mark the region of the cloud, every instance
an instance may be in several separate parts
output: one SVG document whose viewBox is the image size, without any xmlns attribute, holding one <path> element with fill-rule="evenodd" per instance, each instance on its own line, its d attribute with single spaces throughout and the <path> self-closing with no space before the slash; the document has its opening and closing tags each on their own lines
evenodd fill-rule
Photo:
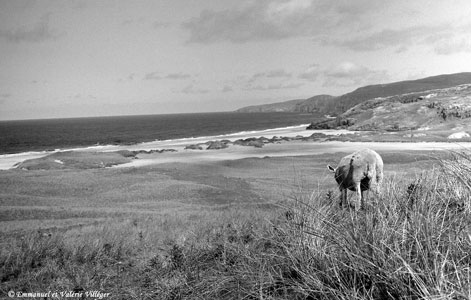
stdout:
<svg viewBox="0 0 471 300">
<path fill-rule="evenodd" d="M 261 10 L 257 8 L 258 9 L 226 10 L 220 12 L 216 12 L 208 10 L 201 12 L 200 16 L 189 21 L 183 24 L 183 28 L 189 31 L 190 35 L 188 42 L 193 43 L 210 43 L 227 40 L 238 43 L 261 39 L 279 39 L 285 37 L 285 34 L 265 20 Z"/>
<path fill-rule="evenodd" d="M 292 75 L 286 71 L 282 69 L 275 69 L 277 70 L 272 70 L 264 72 L 257 73 L 252 76 L 252 79 L 265 78 L 290 78 Z"/>
<path fill-rule="evenodd" d="M 299 74 L 298 78 L 304 79 L 310 81 L 315 81 L 319 80 L 323 82 L 323 86 L 356 86 L 364 84 L 383 82 L 389 78 L 389 76 L 385 70 L 373 70 L 361 65 L 346 61 L 327 68 L 322 67 L 318 64 L 313 64 L 304 71 Z"/>
<path fill-rule="evenodd" d="M 309 12 L 309 8 L 312 4 L 312 0 L 301 0 L 281 1 L 277 1 L 253 1 L 248 5 L 234 9 L 228 9 L 220 11 L 205 10 L 201 12 L 199 16 L 183 23 L 183 28 L 189 32 L 189 37 L 188 42 L 193 43 L 212 43 L 222 41 L 230 41 L 236 43 L 241 43 L 259 40 L 276 40 L 288 38 L 295 36 L 310 34 L 312 22 L 309 20 L 316 20 Z"/>
<path fill-rule="evenodd" d="M 131 82 L 135 80 L 136 79 L 136 75 L 135 73 L 131 73 L 125 77 L 119 78 L 117 81 L 121 83 L 124 82 Z"/>
<path fill-rule="evenodd" d="M 190 74 L 178 73 L 171 73 L 167 75 L 163 78 L 170 79 L 184 79 L 191 78 L 191 76 Z"/>
<path fill-rule="evenodd" d="M 310 66 L 305 70 L 305 71 L 300 74 L 299 74 L 298 78 L 305 79 L 311 81 L 315 81 L 319 76 L 322 72 L 321 68 L 319 64 L 314 64 Z"/>
<path fill-rule="evenodd" d="M 233 90 L 233 88 L 231 86 L 225 85 L 222 89 L 221 91 L 225 93 L 228 92 L 232 92 Z"/>
<path fill-rule="evenodd" d="M 444 35 L 439 38 L 435 39 L 433 45 L 433 49 L 436 54 L 443 55 L 449 55 L 457 53 L 467 52 L 471 52 L 471 34 L 465 33 L 456 32 L 448 35 Z"/>
<path fill-rule="evenodd" d="M 159 75 L 159 72 L 150 72 L 152 73 L 147 73 L 144 78 L 146 80 L 161 80 L 163 76 Z"/>
<path fill-rule="evenodd" d="M 158 29 L 163 29 L 172 26 L 172 22 L 165 22 L 157 20 L 152 22 L 144 17 L 140 17 L 138 18 L 128 18 L 123 20 L 123 21 L 119 24 L 124 27 L 129 26 L 137 26 L 141 25 L 150 26 L 151 28 Z"/>
<path fill-rule="evenodd" d="M 387 80 L 389 76 L 386 70 L 373 70 L 366 67 L 355 64 L 351 62 L 343 62 L 329 69 L 325 69 L 322 73 L 324 80 L 323 86 L 345 86 L 360 85 L 383 82 Z"/>
<path fill-rule="evenodd" d="M 121 24 L 123 26 L 128 26 L 138 24 L 142 24 L 146 22 L 146 19 L 143 17 L 139 17 L 141 18 L 129 18 L 122 21 Z"/>
<path fill-rule="evenodd" d="M 271 70 L 263 72 L 260 72 L 253 75 L 247 79 L 246 80 L 245 84 L 249 85 L 252 84 L 257 81 L 269 81 L 275 79 L 288 79 L 292 77 L 292 74 L 289 73 L 283 69 L 274 69 L 276 70 Z"/>
<path fill-rule="evenodd" d="M 287 89 L 293 89 L 301 87 L 304 84 L 300 83 L 286 83 L 288 84 L 282 83 L 277 83 L 279 84 L 261 85 L 252 86 L 248 86 L 243 90 L 258 91 L 276 90 Z"/>
<path fill-rule="evenodd" d="M 389 47 L 393 47 L 406 48 L 417 42 L 417 39 L 423 39 L 425 34 L 431 29 L 423 27 L 416 27 L 414 28 L 407 28 L 398 30 L 396 29 L 386 29 L 366 35 L 362 35 L 347 39 L 343 39 L 331 40 L 327 39 L 322 41 L 338 46 L 350 49 L 356 51 L 373 51 Z"/>
<path fill-rule="evenodd" d="M 37 23 L 30 27 L 24 26 L 15 29 L 9 30 L 0 30 L 0 37 L 10 42 L 18 43 L 21 42 L 41 42 L 50 40 L 54 40 L 62 35 L 51 29 L 49 23 L 50 15 L 48 14 L 42 17 Z"/>
<path fill-rule="evenodd" d="M 237 5 L 229 9 L 217 10 L 204 10 L 198 15 L 183 23 L 182 27 L 188 34 L 187 42 L 206 44 L 222 42 L 243 43 L 262 41 L 275 41 L 293 38 L 309 37 L 319 44 L 343 48 L 358 52 L 375 51 L 389 49 L 397 53 L 420 47 L 426 47 L 437 54 L 443 55 L 471 51 L 469 34 L 471 26 L 461 24 L 467 20 L 465 11 L 470 7 L 465 0 L 455 0 L 455 6 L 463 6 L 462 12 L 444 3 L 430 5 L 427 0 L 415 1 L 399 0 L 390 2 L 371 0 L 340 0 L 336 1 L 326 0 L 248 0 L 239 1 Z M 315 73 L 304 74 L 304 79 L 315 79 Z M 433 16 L 438 13 L 443 13 L 441 17 L 434 20 Z"/>
<path fill-rule="evenodd" d="M 8 100 L 13 96 L 9 93 L 1 93 L 0 96 L 0 104 L 3 104 L 7 102 L 7 100 Z"/>
<path fill-rule="evenodd" d="M 88 94 L 88 95 L 80 93 L 79 93 L 72 95 L 68 96 L 69 102 L 69 103 L 78 102 L 83 103 L 92 102 L 97 99 L 98 99 L 97 96 L 96 96 L 92 94 Z"/>
<path fill-rule="evenodd" d="M 188 79 L 192 77 L 190 74 L 182 73 L 171 73 L 164 75 L 163 75 L 159 72 L 149 72 L 151 73 L 147 73 L 144 77 L 145 80 L 164 80 L 162 79 L 177 80 Z"/>
<path fill-rule="evenodd" d="M 187 86 L 181 90 L 181 93 L 188 94 L 205 94 L 209 92 L 209 90 L 205 89 L 201 89 L 196 87 L 192 84 Z"/>
<path fill-rule="evenodd" d="M 428 47 L 437 54 L 443 55 L 447 55 L 460 52 L 471 52 L 471 38 L 469 25 L 456 26 L 446 23 L 441 24 L 436 24 L 425 26 L 413 26 L 400 29 L 385 29 L 371 33 L 358 35 L 348 39 L 340 38 L 327 38 L 319 39 L 318 42 L 322 44 L 326 43 L 359 52 L 369 51 L 373 51 L 390 48 L 395 50 L 395 52 L 403 52 L 415 46 L 423 46 Z"/>
<path fill-rule="evenodd" d="M 171 24 L 170 22 L 154 21 L 152 25 L 152 27 L 157 29 L 164 28 L 168 28 Z"/>
<path fill-rule="evenodd" d="M 337 16 L 341 16 L 342 20 L 339 19 L 338 22 L 343 20 L 343 21 L 347 23 L 351 21 L 351 19 L 357 19 L 368 14 L 369 12 L 373 12 L 375 15 L 381 11 L 390 11 L 390 5 L 394 5 L 393 3 L 389 3 L 384 1 L 370 0 L 357 0 L 353 1 L 349 0 L 341 0 L 339 1 L 327 1 L 323 3 L 322 8 L 324 10 L 330 10 L 335 12 Z"/>
<path fill-rule="evenodd" d="M 197 16 L 183 23 L 182 27 L 189 33 L 188 43 L 212 43 L 226 41 L 237 43 L 242 43 L 254 41 L 279 40 L 304 36 L 319 37 L 323 35 L 332 35 L 343 31 L 348 32 L 355 29 L 365 27 L 371 13 L 378 14 L 378 11 L 384 11 L 388 9 L 388 4 L 382 1 L 364 0 L 341 0 L 337 1 L 325 0 L 260 0 L 256 1 L 241 1 L 237 7 L 223 10 L 204 10 Z"/>
<path fill-rule="evenodd" d="M 285 70 L 280 68 L 256 73 L 252 75 L 245 75 L 239 76 L 231 82 L 232 85 L 236 85 L 238 89 L 245 90 L 270 90 L 283 89 L 296 88 L 304 84 L 299 83 L 293 83 L 289 82 L 293 75 Z"/>
<path fill-rule="evenodd" d="M 282 17 L 307 9 L 311 6 L 313 1 L 311 0 L 291 0 L 287 1 L 277 1 L 269 3 L 267 9 L 268 14 L 271 15 L 278 17 Z"/>
<path fill-rule="evenodd" d="M 343 62 L 332 69 L 330 70 L 326 70 L 323 74 L 329 77 L 342 78 L 349 78 L 362 76 L 370 72 L 369 69 L 363 66 L 359 66 L 354 64 L 355 63 L 347 62 Z"/>
</svg>

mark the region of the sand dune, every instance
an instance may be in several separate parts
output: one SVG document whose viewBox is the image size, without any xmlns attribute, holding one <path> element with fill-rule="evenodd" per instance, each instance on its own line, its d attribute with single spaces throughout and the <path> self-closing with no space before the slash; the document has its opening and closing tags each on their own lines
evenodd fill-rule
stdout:
<svg viewBox="0 0 471 300">
<path fill-rule="evenodd" d="M 60 151 L 101 152 L 111 152 L 123 150 L 137 151 L 144 150 L 148 151 L 154 149 L 174 149 L 182 152 L 186 146 L 192 144 L 204 143 L 211 140 L 220 140 L 227 139 L 232 141 L 254 137 L 266 137 L 281 136 L 285 137 L 306 136 L 311 136 L 315 131 L 329 135 L 337 135 L 351 132 L 344 130 L 306 130 L 307 124 L 295 126 L 263 130 L 242 132 L 232 134 L 213 136 L 156 141 L 137 144 L 135 145 L 102 145 L 78 148 L 66 149 L 59 149 L 55 151 L 27 152 L 23 153 L 0 155 L 0 170 L 4 170 L 12 168 L 16 164 L 27 160 L 40 158 Z M 179 153 L 176 157 L 182 156 Z"/>
<path fill-rule="evenodd" d="M 133 145 L 110 145 L 71 149 L 68 151 L 81 152 L 106 153 L 124 150 L 134 151 L 162 149 L 175 149 L 175 152 L 154 153 L 150 154 L 141 153 L 137 155 L 135 159 L 128 163 L 123 163 L 113 167 L 117 168 L 132 167 L 139 167 L 164 163 L 177 162 L 187 163 L 231 160 L 252 157 L 264 157 L 299 156 L 338 152 L 348 152 L 367 147 L 378 151 L 421 150 L 441 150 L 467 148 L 469 143 L 422 142 L 418 143 L 384 142 L 352 142 L 330 141 L 325 142 L 311 141 L 304 141 L 297 139 L 266 144 L 261 148 L 242 146 L 230 144 L 228 148 L 217 150 L 193 150 L 185 149 L 186 145 L 201 144 L 211 140 L 221 140 L 226 139 L 233 142 L 239 139 L 266 137 L 271 138 L 275 136 L 282 137 L 310 136 L 314 133 L 323 133 L 329 135 L 336 135 L 354 133 L 346 130 L 305 130 L 305 125 L 284 128 L 280 128 L 216 136 L 157 141 Z M 0 169 L 8 169 L 21 162 L 32 159 L 36 159 L 61 151 L 57 150 L 53 152 L 34 152 L 5 155 L 0 155 Z"/>
<path fill-rule="evenodd" d="M 407 150 L 411 151 L 420 150 L 432 150 L 439 151 L 464 148 L 470 147 L 465 143 L 442 143 L 438 142 L 424 143 L 394 143 L 356 142 L 340 142 L 336 141 L 328 142 L 313 142 L 291 141 L 278 144 L 268 144 L 261 148 L 248 147 L 232 145 L 229 148 L 217 150 L 185 150 L 173 153 L 151 154 L 147 154 L 139 155 L 139 159 L 133 160 L 132 162 L 115 166 L 115 168 L 134 167 L 174 162 L 185 163 L 203 162 L 229 160 L 256 157 L 260 158 L 265 157 L 299 156 L 341 152 L 348 152 L 365 148 L 369 148 L 379 151 L 394 151 Z"/>
</svg>

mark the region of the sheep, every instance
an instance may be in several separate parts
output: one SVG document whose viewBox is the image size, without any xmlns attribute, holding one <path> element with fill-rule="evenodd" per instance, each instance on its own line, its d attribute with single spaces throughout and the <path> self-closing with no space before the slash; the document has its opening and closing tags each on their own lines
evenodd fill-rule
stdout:
<svg viewBox="0 0 471 300">
<path fill-rule="evenodd" d="M 335 174 L 335 179 L 338 184 L 341 193 L 340 198 L 340 206 L 347 205 L 347 189 L 355 191 L 359 199 L 354 206 L 357 211 L 361 208 L 357 205 L 360 201 L 362 209 L 364 206 L 364 197 L 363 192 L 370 189 L 379 194 L 383 178 L 383 161 L 380 155 L 376 152 L 370 149 L 362 149 L 342 158 L 336 169 L 329 165 L 328 164 L 328 169 Z"/>
</svg>

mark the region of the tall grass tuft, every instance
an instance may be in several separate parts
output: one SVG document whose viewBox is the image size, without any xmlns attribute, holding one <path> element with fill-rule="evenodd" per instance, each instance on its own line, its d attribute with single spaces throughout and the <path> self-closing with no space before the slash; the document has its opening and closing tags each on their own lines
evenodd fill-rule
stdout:
<svg viewBox="0 0 471 300">
<path fill-rule="evenodd" d="M 279 212 L 277 216 L 263 226 L 248 223 L 222 227 L 217 232 L 213 232 L 206 245 L 187 245 L 182 247 L 183 267 L 177 270 L 179 281 L 173 281 L 173 294 L 169 299 L 185 298 L 198 299 L 471 299 L 471 225 L 470 192 L 471 174 L 466 171 L 471 162 L 461 160 L 442 161 L 441 168 L 437 168 L 428 173 L 418 174 L 416 179 L 411 181 L 395 178 L 386 178 L 382 195 L 378 196 L 371 195 L 366 208 L 358 213 L 352 210 L 340 210 L 331 193 L 314 192 L 310 198 L 295 198 L 288 210 Z M 169 264 L 165 272 L 160 272 L 161 281 L 177 269 Z"/>
</svg>

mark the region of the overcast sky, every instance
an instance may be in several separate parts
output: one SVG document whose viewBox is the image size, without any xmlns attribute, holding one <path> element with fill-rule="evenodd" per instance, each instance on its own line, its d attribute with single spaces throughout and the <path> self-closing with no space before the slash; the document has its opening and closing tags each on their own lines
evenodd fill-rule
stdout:
<svg viewBox="0 0 471 300">
<path fill-rule="evenodd" d="M 388 1 L 368 0 L 159 0 L 150 1 L 106 0 L 95 1 L 33 0 L 0 0 L 0 119 L 18 119 L 115 115 L 180 113 L 233 110 L 245 106 L 309 97 L 319 94 L 339 95 L 364 85 L 419 78 L 446 73 L 471 71 L 471 0 L 392 0 Z"/>
</svg>

